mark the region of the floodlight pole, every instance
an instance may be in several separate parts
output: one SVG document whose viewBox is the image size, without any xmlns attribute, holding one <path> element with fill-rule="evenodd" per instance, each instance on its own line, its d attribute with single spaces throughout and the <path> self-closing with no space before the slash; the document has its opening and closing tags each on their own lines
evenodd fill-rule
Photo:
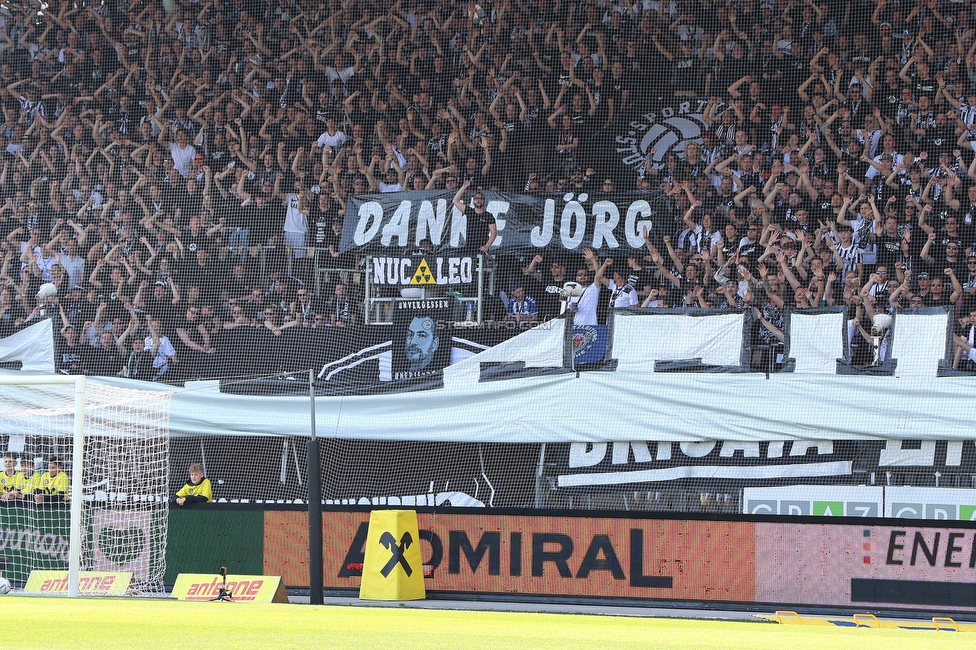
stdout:
<svg viewBox="0 0 976 650">
<path fill-rule="evenodd" d="M 310 369 L 308 374 L 310 405 L 310 436 L 307 446 L 307 483 L 309 539 L 309 604 L 323 604 L 323 546 L 320 459 L 319 447 L 316 430 L 314 374 L 314 370 Z"/>
</svg>

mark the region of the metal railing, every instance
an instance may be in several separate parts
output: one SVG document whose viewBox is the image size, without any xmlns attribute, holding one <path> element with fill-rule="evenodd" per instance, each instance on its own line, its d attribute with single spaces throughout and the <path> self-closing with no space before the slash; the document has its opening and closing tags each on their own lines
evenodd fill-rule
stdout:
<svg viewBox="0 0 976 650">
<path fill-rule="evenodd" d="M 475 282 L 469 285 L 449 285 L 470 287 L 464 292 L 446 292 L 444 285 L 433 285 L 425 287 L 398 287 L 393 290 L 402 292 L 398 296 L 380 295 L 374 282 L 372 256 L 368 256 L 360 263 L 359 268 L 338 268 L 331 265 L 333 259 L 326 248 L 310 248 L 313 270 L 313 293 L 321 297 L 324 286 L 340 280 L 363 297 L 364 324 L 392 324 L 393 304 L 401 300 L 411 300 L 450 296 L 457 300 L 459 307 L 459 323 L 482 325 L 486 314 L 484 295 L 494 295 L 495 285 L 495 266 L 482 254 L 478 254 L 475 272 Z M 276 250 L 275 246 L 259 246 L 258 262 L 261 276 L 266 277 L 269 265 L 269 258 Z M 295 275 L 296 258 L 291 247 L 285 247 L 285 272 L 291 276 Z M 414 291 L 413 295 L 403 295 L 403 290 L 408 288 Z"/>
</svg>

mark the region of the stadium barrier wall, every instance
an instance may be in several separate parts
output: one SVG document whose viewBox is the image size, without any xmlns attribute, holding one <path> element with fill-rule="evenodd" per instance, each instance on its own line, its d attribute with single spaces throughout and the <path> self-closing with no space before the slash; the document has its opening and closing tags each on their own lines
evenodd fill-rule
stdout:
<svg viewBox="0 0 976 650">
<path fill-rule="evenodd" d="M 234 507 L 170 509 L 166 557 L 167 568 L 164 580 L 165 584 L 173 584 L 180 573 L 216 574 L 221 566 L 226 566 L 230 573 L 247 575 L 262 574 L 264 552 L 265 514 L 260 508 Z"/>
<path fill-rule="evenodd" d="M 630 516 L 617 513 L 502 514 L 460 511 L 419 513 L 421 551 L 430 576 L 426 581 L 427 592 L 505 594 L 545 597 L 608 598 L 898 609 L 921 609 L 944 612 L 976 612 L 976 527 L 969 523 L 913 521 L 895 524 L 875 519 L 817 521 L 810 518 L 756 521 L 738 517 L 698 519 Z M 325 588 L 358 590 L 369 512 L 331 511 L 324 513 Z M 307 587 L 307 520 L 304 511 L 265 511 L 264 574 L 282 575 L 289 586 Z"/>
<path fill-rule="evenodd" d="M 167 570 L 164 579 L 165 584 L 173 584 L 179 573 L 216 573 L 221 566 L 227 566 L 229 571 L 236 574 L 261 574 L 264 562 L 265 511 L 259 506 L 239 506 L 190 509 L 170 509 L 168 517 L 168 531 L 166 553 Z M 68 562 L 70 511 L 65 505 L 51 505 L 35 509 L 27 509 L 14 505 L 2 505 L 0 509 L 0 572 L 6 577 L 19 583 L 26 582 L 31 569 L 67 571 Z M 86 533 L 90 550 L 95 542 L 90 526 Z M 146 539 L 136 531 L 135 536 Z"/>
<path fill-rule="evenodd" d="M 419 511 L 419 536 L 428 592 L 573 598 L 712 602 L 976 613 L 976 525 L 970 522 L 821 517 L 667 516 L 611 512 L 486 511 L 452 508 L 443 512 Z M 233 573 L 280 575 L 288 588 L 308 588 L 307 513 L 298 507 L 221 505 L 170 511 L 166 582 L 172 585 L 178 573 L 214 573 L 223 565 Z M 330 590 L 358 591 L 370 510 L 327 510 L 323 515 L 324 587 Z M 67 526 L 67 510 L 60 508 L 45 509 L 34 525 L 12 522 L 13 507 L 0 508 L 0 555 L 11 565 L 20 553 L 37 553 L 50 559 L 51 570 L 66 567 L 66 546 L 57 541 Z"/>
<path fill-rule="evenodd" d="M 0 574 L 19 583 L 27 581 L 31 568 L 42 570 L 68 570 L 70 515 L 68 507 L 64 505 L 56 505 L 35 509 L 5 504 L 0 510 Z"/>
</svg>

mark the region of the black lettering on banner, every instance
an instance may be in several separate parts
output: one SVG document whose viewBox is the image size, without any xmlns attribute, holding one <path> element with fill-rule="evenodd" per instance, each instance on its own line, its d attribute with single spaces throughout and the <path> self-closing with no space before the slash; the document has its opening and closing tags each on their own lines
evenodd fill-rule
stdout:
<svg viewBox="0 0 976 650">
<path fill-rule="evenodd" d="M 635 587 L 673 588 L 673 578 L 670 576 L 648 576 L 643 573 L 643 529 L 631 529 L 630 534 L 630 558 L 631 562 L 630 571 L 630 586 Z"/>
<path fill-rule="evenodd" d="M 963 551 L 962 547 L 955 544 L 956 540 L 965 536 L 965 533 L 959 532 L 952 532 L 948 535 L 945 561 L 944 565 L 947 567 L 961 567 L 961 562 L 953 562 L 953 554 L 958 551 Z"/>
<path fill-rule="evenodd" d="M 422 300 L 398 301 L 395 305 L 396 310 L 437 309 L 443 309 L 451 306 L 451 302 L 445 299 L 440 300 L 436 299 L 432 300 Z"/>
<path fill-rule="evenodd" d="M 519 532 L 512 532 L 510 535 L 510 561 L 509 572 L 511 576 L 520 576 L 522 573 L 522 534 Z"/>
<path fill-rule="evenodd" d="M 432 531 L 428 530 L 419 530 L 418 534 L 420 541 L 427 541 L 431 547 L 431 554 L 429 560 L 424 563 L 435 569 L 439 566 L 443 558 L 443 545 L 438 535 Z"/>
<path fill-rule="evenodd" d="M 917 550 L 921 549 L 930 566 L 935 566 L 941 534 L 939 531 L 935 533 L 933 546 L 930 550 L 921 531 L 916 531 L 913 543 L 911 559 L 910 565 L 915 567 L 917 555 Z"/>
<path fill-rule="evenodd" d="M 890 535 L 888 553 L 886 559 L 886 565 L 902 565 L 904 561 L 894 559 L 894 555 L 895 551 L 904 549 L 904 545 L 895 543 L 897 538 L 906 536 L 906 531 L 892 530 Z"/>
<path fill-rule="evenodd" d="M 404 532 L 398 545 L 396 538 L 389 532 L 385 531 L 380 537 L 379 544 L 391 551 L 391 557 L 380 571 L 381 574 L 384 578 L 388 576 L 398 564 L 401 565 L 407 576 L 411 576 L 413 571 L 406 559 L 404 553 L 413 543 L 412 535 L 408 532 Z"/>
<path fill-rule="evenodd" d="M 625 579 L 625 575 L 616 554 L 609 536 L 605 535 L 595 535 L 592 539 L 576 576 L 578 578 L 587 578 L 592 570 L 609 570 L 615 579 Z M 602 553 L 602 560 L 597 556 Z"/>
<path fill-rule="evenodd" d="M 339 570 L 338 577 L 343 578 L 362 575 L 361 568 L 365 559 L 365 554 L 364 550 L 368 534 L 368 522 L 362 522 L 359 527 L 350 546 Z M 349 568 L 354 565 L 357 568 Z"/>
<path fill-rule="evenodd" d="M 572 555 L 574 546 L 572 538 L 567 535 L 552 533 L 533 533 L 532 540 L 532 576 L 537 577 L 544 576 L 543 567 L 545 562 L 553 562 L 556 566 L 561 577 L 569 578 L 573 576 L 568 565 L 568 560 Z M 559 551 L 545 551 L 546 544 L 559 544 Z"/>
<path fill-rule="evenodd" d="M 379 285 L 412 286 L 450 285 L 469 284 L 474 280 L 474 269 L 476 265 L 476 259 L 469 257 L 422 257 L 418 259 L 410 258 L 376 256 L 372 258 L 372 283 Z M 410 269 L 416 265 L 416 272 Z"/>
<path fill-rule="evenodd" d="M 472 547 L 471 543 L 465 531 L 451 531 L 449 535 L 449 573 L 456 574 L 460 573 L 460 555 L 462 550 L 473 573 L 477 571 L 486 553 L 488 553 L 488 575 L 500 575 L 500 551 L 501 537 L 500 532 L 485 532 L 482 536 L 476 549 Z"/>
</svg>

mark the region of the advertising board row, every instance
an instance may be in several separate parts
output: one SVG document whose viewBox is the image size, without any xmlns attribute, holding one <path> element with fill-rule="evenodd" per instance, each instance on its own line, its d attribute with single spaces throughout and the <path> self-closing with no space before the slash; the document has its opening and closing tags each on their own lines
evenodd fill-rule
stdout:
<svg viewBox="0 0 976 650">
<path fill-rule="evenodd" d="M 884 488 L 881 503 L 857 494 L 788 493 L 781 487 L 777 508 L 798 514 L 835 514 L 838 502 L 850 519 L 787 518 L 782 515 L 696 519 L 577 511 L 547 514 L 455 508 L 419 513 L 418 543 L 428 592 L 506 594 L 649 600 L 726 602 L 843 607 L 927 609 L 934 611 L 976 613 L 976 528 L 969 507 L 971 490 Z M 232 573 L 281 576 L 286 587 L 308 587 L 307 514 L 303 511 L 216 508 L 171 512 L 168 539 L 168 583 L 179 573 L 202 574 L 211 591 L 217 583 L 216 568 L 226 563 Z M 66 512 L 51 508 L 42 527 L 17 529 L 14 520 L 6 523 L 2 553 L 8 564 L 5 576 L 23 581 L 16 566 L 61 570 L 54 578 L 36 570 L 37 591 L 60 591 L 64 589 L 62 545 L 55 542 L 67 523 Z M 358 591 L 366 551 L 369 511 L 326 511 L 323 517 L 324 587 Z M 131 580 L 98 573 L 99 582 L 84 586 L 100 593 L 111 587 L 125 588 Z M 881 510 L 904 520 L 859 519 Z M 206 552 L 197 553 L 201 531 L 207 531 Z"/>
<path fill-rule="evenodd" d="M 681 600 L 877 608 L 902 608 L 976 612 L 976 529 L 968 524 L 929 526 L 831 523 L 655 519 L 585 516 L 548 516 L 457 512 L 419 513 L 420 550 L 429 575 L 425 582 L 428 591 L 634 599 Z M 325 512 L 324 517 L 324 584 L 327 589 L 358 589 L 367 538 L 369 512 Z M 264 574 L 282 575 L 286 586 L 308 586 L 307 541 L 306 513 L 298 511 L 266 511 L 265 515 Z"/>
</svg>

